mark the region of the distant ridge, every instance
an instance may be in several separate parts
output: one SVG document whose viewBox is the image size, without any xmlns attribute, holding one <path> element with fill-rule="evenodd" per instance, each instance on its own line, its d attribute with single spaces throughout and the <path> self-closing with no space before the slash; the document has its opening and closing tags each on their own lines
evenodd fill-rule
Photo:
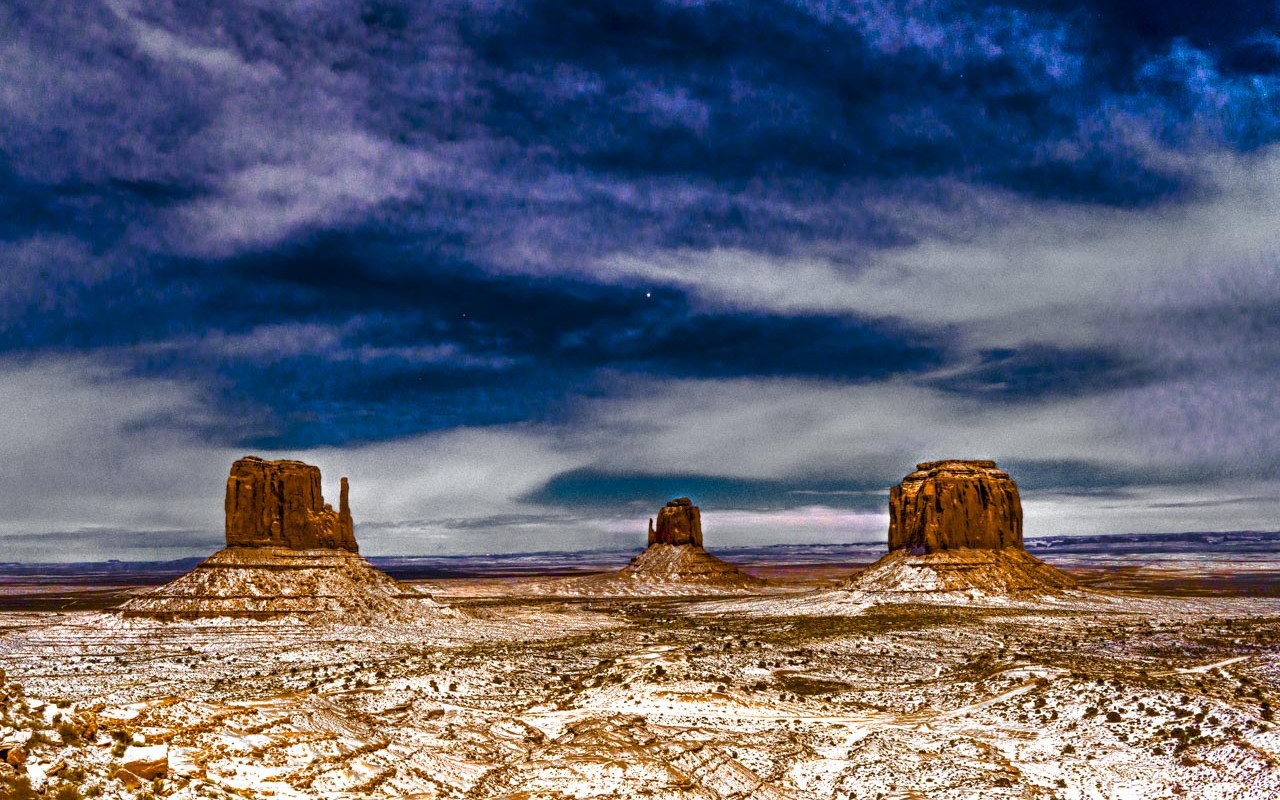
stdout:
<svg viewBox="0 0 1280 800">
<path fill-rule="evenodd" d="M 634 547 L 593 549 L 588 551 L 550 550 L 509 553 L 367 556 L 366 561 L 396 577 L 481 577 L 491 577 L 514 574 L 576 573 L 617 569 L 643 551 Z M 1024 548 L 1032 552 L 1111 554 L 1150 552 L 1125 545 L 1164 545 L 1164 552 L 1195 554 L 1213 545 L 1213 552 L 1236 552 L 1275 556 L 1280 561 L 1280 531 L 1204 531 L 1190 532 L 1094 534 L 1078 536 L 1056 535 L 1024 538 Z M 800 543 L 717 547 L 717 552 L 724 560 L 743 565 L 871 563 L 883 554 L 884 541 L 828 543 Z M 113 560 L 62 562 L 0 562 L 0 576 L 73 576 L 88 573 L 143 577 L 149 574 L 184 574 L 203 560 L 202 555 L 168 560 Z"/>
</svg>

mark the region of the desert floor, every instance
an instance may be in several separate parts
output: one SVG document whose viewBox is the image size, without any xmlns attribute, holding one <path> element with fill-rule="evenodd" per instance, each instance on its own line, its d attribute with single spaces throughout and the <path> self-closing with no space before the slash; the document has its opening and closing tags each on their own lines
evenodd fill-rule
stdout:
<svg viewBox="0 0 1280 800">
<path fill-rule="evenodd" d="M 1280 699 L 1280 604 L 1270 579 L 1162 572 L 1080 573 L 1090 587 L 1052 598 L 939 598 L 890 603 L 840 588 L 836 573 L 796 575 L 779 570 L 769 591 L 718 596 L 549 596 L 547 577 L 429 581 L 416 584 L 443 604 L 412 623 L 260 621 L 159 622 L 121 619 L 105 610 L 0 612 L 0 663 L 11 685 L 0 739 L 25 742 L 26 760 L 16 769 L 50 797 L 169 797 L 767 798 L 1280 798 L 1280 733 L 1271 716 Z M 165 772 L 131 787 L 120 767 L 143 758 L 167 759 Z"/>
</svg>

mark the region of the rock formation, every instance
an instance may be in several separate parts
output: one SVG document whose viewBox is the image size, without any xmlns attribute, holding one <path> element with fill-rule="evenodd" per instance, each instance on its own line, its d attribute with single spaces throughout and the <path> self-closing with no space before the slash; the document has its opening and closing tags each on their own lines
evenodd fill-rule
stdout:
<svg viewBox="0 0 1280 800">
<path fill-rule="evenodd" d="M 250 455 L 233 463 L 227 483 L 225 505 L 226 542 L 228 547 L 283 547 L 293 549 L 341 549 L 358 553 L 348 502 L 349 489 L 347 477 L 341 479 L 340 509 L 336 512 L 324 502 L 321 492 L 321 475 L 318 467 L 291 460 L 268 461 Z"/>
<path fill-rule="evenodd" d="M 889 550 L 910 549 L 915 555 L 960 548 L 991 549 L 1022 548 L 1022 510 L 1017 486 L 1004 471 L 998 469 L 993 460 L 946 460 L 920 463 L 917 468 L 890 491 Z"/>
<path fill-rule="evenodd" d="M 572 584 L 573 590 L 591 593 L 642 594 L 683 594 L 747 589 L 763 586 L 766 582 L 745 573 L 704 550 L 699 508 L 687 497 L 670 500 L 658 513 L 656 529 L 653 518 L 649 520 L 648 547 L 619 572 L 608 575 L 576 580 Z"/>
<path fill-rule="evenodd" d="M 656 531 L 650 519 L 649 545 L 660 544 L 681 545 L 690 544 L 697 547 L 702 547 L 702 535 L 700 513 L 698 507 L 693 505 L 689 498 L 683 497 L 669 501 L 659 512 Z"/>
<path fill-rule="evenodd" d="M 349 505 L 348 479 L 342 477 L 339 511 L 323 502 L 319 468 L 295 460 L 269 461 L 250 456 L 234 462 L 227 482 L 225 500 L 227 547 L 204 561 L 188 574 L 123 604 L 119 610 L 123 616 L 180 619 L 215 617 L 270 618 L 285 615 L 317 615 L 343 621 L 364 622 L 401 618 L 436 605 L 431 598 L 397 582 L 359 557 Z"/>
<path fill-rule="evenodd" d="M 922 463 L 890 491 L 889 511 L 888 554 L 853 578 L 849 588 L 874 593 L 913 596 L 928 594 L 1001 595 L 1053 591 L 1075 585 L 1072 578 L 1025 552 L 1023 548 L 1021 504 L 1016 484 L 990 460 L 942 460 Z"/>
</svg>

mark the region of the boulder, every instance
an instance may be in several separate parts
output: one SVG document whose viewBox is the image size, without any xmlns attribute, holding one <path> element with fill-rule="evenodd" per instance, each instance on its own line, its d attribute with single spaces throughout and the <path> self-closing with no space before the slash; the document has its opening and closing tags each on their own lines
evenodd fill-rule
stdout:
<svg viewBox="0 0 1280 800">
<path fill-rule="evenodd" d="M 1007 473 L 997 468 L 996 462 L 987 460 L 945 460 L 921 463 L 890 492 L 889 550 L 905 549 L 916 555 L 964 548 L 998 550 L 1007 548 L 1022 549 L 1022 510 L 1017 486 Z"/>
<path fill-rule="evenodd" d="M 680 545 L 689 544 L 702 548 L 702 534 L 699 508 L 693 505 L 689 498 L 678 498 L 668 502 L 659 512 L 656 529 L 650 521 L 649 545 L 660 544 Z"/>
<path fill-rule="evenodd" d="M 144 782 L 138 776 L 127 769 L 121 768 L 115 774 L 116 779 L 127 789 L 134 790 L 140 789 Z"/>
<path fill-rule="evenodd" d="M 122 769 L 130 772 L 144 780 L 150 780 L 154 778 L 163 776 L 168 770 L 168 745 L 156 745 L 154 746 L 131 746 L 127 748 L 122 758 Z"/>
<path fill-rule="evenodd" d="M 358 552 L 348 502 L 349 487 L 346 477 L 341 479 L 340 506 L 338 512 L 325 503 L 321 491 L 321 474 L 318 467 L 291 460 L 268 461 L 250 456 L 236 461 L 232 466 L 226 488 L 226 541 L 228 547 L 280 547 L 292 549 L 337 549 Z"/>
</svg>

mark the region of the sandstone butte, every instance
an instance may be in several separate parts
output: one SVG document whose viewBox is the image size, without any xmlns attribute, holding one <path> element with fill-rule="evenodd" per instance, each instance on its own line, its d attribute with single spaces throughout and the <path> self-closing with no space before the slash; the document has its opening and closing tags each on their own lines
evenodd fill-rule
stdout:
<svg viewBox="0 0 1280 800">
<path fill-rule="evenodd" d="M 337 512 L 323 500 L 321 492 L 321 474 L 318 467 L 293 460 L 268 461 L 250 456 L 234 461 L 227 481 L 225 503 L 226 543 L 228 547 L 283 547 L 293 549 L 337 549 L 358 552 L 349 505 L 349 486 L 347 477 L 341 477 L 340 506 Z"/>
<path fill-rule="evenodd" d="M 209 557 L 190 572 L 161 587 L 126 602 L 118 610 L 124 617 L 148 617 L 166 620 L 223 617 L 270 618 L 289 615 L 358 623 L 398 619 L 415 619 L 422 610 L 440 607 L 428 596 L 402 584 L 373 567 L 359 555 L 349 503 L 349 484 L 342 477 L 339 510 L 323 502 L 320 469 L 296 460 L 270 461 L 251 456 L 234 461 L 227 482 L 224 502 L 226 547 Z"/>
<path fill-rule="evenodd" d="M 710 554 L 704 549 L 700 510 L 688 497 L 670 500 L 658 513 L 656 528 L 653 519 L 649 520 L 648 544 L 646 549 L 621 570 L 600 580 L 590 579 L 587 584 L 597 584 L 605 590 L 626 587 L 635 591 L 656 594 L 723 589 L 734 590 L 763 586 L 765 582 Z"/>
<path fill-rule="evenodd" d="M 991 460 L 943 460 L 922 463 L 890 491 L 889 550 L 906 549 L 918 554 L 961 548 L 986 549 L 1022 548 L 1022 511 L 1017 484 Z"/>
<path fill-rule="evenodd" d="M 702 536 L 700 512 L 699 508 L 693 505 L 689 498 L 685 497 L 669 501 L 659 512 L 656 530 L 652 518 L 649 523 L 648 545 L 660 544 L 679 545 L 690 544 L 697 547 L 702 547 Z"/>
<path fill-rule="evenodd" d="M 888 545 L 889 553 L 853 578 L 849 588 L 878 593 L 896 594 L 957 593 L 996 595 L 1053 591 L 1075 585 L 1072 578 L 1027 553 L 1023 548 L 1022 510 L 1017 484 L 992 461 L 950 459 L 922 463 L 890 491 Z"/>
</svg>

